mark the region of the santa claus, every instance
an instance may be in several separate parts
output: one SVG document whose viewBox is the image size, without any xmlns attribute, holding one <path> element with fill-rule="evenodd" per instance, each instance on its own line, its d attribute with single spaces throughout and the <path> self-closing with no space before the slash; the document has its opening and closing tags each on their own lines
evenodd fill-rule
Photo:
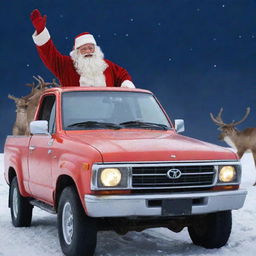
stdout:
<svg viewBox="0 0 256 256">
<path fill-rule="evenodd" d="M 125 69 L 110 61 L 104 58 L 104 56 L 99 46 L 97 46 L 95 39 L 90 33 L 82 33 L 75 38 L 73 50 L 70 52 L 70 56 L 63 55 L 57 50 L 52 41 L 49 32 L 46 27 L 46 15 L 42 16 L 40 12 L 36 9 L 31 13 L 30 17 L 33 25 L 36 30 L 32 37 L 36 45 L 40 57 L 49 70 L 59 79 L 60 83 L 63 87 L 70 86 L 94 86 L 123 87 L 128 87 L 133 88 L 135 87 L 131 80 L 131 77 Z"/>
</svg>

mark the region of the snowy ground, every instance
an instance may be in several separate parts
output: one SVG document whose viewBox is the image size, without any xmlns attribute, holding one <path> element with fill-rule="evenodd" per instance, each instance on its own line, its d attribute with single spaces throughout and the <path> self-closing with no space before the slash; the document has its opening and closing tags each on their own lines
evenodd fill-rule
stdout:
<svg viewBox="0 0 256 256">
<path fill-rule="evenodd" d="M 231 236 L 227 245 L 220 249 L 209 250 L 193 245 L 189 237 L 186 229 L 177 234 L 163 228 L 153 229 L 138 233 L 136 232 L 130 232 L 126 235 L 120 236 L 112 232 L 98 232 L 98 241 L 95 255 L 98 256 L 155 256 L 159 255 L 164 256 L 170 255 L 175 256 L 204 256 L 209 255 L 220 256 L 254 256 L 256 251 L 256 187 L 251 185 L 254 183 L 256 176 L 251 154 L 245 154 L 242 159 L 243 171 L 242 186 L 248 188 L 248 195 L 244 207 L 237 211 L 233 211 L 233 227 Z M 35 208 L 33 214 L 32 226 L 29 228 L 14 228 L 11 223 L 9 211 L 7 206 L 8 188 L 3 177 L 3 154 L 0 154 L 0 256 L 13 256 L 17 255 L 22 256 L 58 256 L 62 255 L 58 240 L 56 224 L 56 216 L 47 213 Z"/>
</svg>

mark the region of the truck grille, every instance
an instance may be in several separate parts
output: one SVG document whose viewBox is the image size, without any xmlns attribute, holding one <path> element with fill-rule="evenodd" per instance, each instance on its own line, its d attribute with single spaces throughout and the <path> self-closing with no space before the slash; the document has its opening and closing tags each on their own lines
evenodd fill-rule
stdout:
<svg viewBox="0 0 256 256">
<path fill-rule="evenodd" d="M 201 187 L 210 187 L 214 182 L 215 174 L 215 170 L 213 165 L 208 165 L 210 166 L 204 165 L 206 166 L 148 166 L 132 167 L 132 188 L 168 188 Z M 168 177 L 168 172 L 169 174 L 171 169 L 174 170 L 178 170 L 179 178 L 174 178 Z"/>
</svg>

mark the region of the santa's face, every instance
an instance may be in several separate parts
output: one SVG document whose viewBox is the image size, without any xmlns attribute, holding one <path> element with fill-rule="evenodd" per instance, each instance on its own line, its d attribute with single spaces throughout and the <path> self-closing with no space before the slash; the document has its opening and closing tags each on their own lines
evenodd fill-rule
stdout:
<svg viewBox="0 0 256 256">
<path fill-rule="evenodd" d="M 86 44 L 85 44 L 79 47 L 78 49 L 79 53 L 85 57 L 92 57 L 94 52 L 95 52 L 95 45 L 90 43 Z"/>
<path fill-rule="evenodd" d="M 104 55 L 101 50 L 99 46 L 94 46 L 94 48 L 90 48 L 87 43 L 87 45 L 82 45 L 79 49 L 73 50 L 70 54 L 70 55 L 72 59 L 76 70 L 80 76 L 80 86 L 106 86 L 104 71 L 108 66 L 106 62 L 104 60 Z M 82 49 L 80 48 L 83 47 Z"/>
</svg>

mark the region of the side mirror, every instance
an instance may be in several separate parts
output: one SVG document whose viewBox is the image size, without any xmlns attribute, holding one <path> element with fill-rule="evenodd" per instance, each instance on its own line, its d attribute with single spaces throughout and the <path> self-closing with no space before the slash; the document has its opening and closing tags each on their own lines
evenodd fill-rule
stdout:
<svg viewBox="0 0 256 256">
<path fill-rule="evenodd" d="M 185 131 L 184 120 L 182 119 L 175 119 L 175 129 L 177 133 L 180 133 Z"/>
<path fill-rule="evenodd" d="M 30 122 L 30 132 L 33 134 L 44 134 L 49 135 L 48 128 L 48 121 L 44 120 L 38 120 Z"/>
</svg>

